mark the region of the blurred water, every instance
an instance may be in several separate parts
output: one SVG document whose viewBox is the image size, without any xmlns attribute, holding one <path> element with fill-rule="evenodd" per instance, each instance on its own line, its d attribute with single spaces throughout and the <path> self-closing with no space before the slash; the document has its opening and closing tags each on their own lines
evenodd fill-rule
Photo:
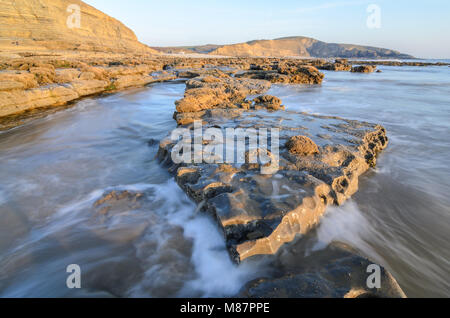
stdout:
<svg viewBox="0 0 450 318">
<path fill-rule="evenodd" d="M 262 274 L 258 264 L 249 263 L 240 268 L 232 264 L 217 226 L 209 217 L 197 214 L 195 206 L 176 184 L 171 176 L 155 159 L 159 143 L 176 125 L 173 119 L 174 101 L 184 94 L 185 83 L 160 84 L 103 98 L 84 99 L 76 107 L 33 121 L 26 125 L 0 134 L 0 297 L 80 297 L 84 296 L 113 297 L 166 297 L 187 296 L 191 297 L 228 296 L 236 294 L 244 283 Z M 144 198 L 138 208 L 129 209 L 102 216 L 93 207 L 94 202 L 112 190 L 144 193 Z M 66 267 L 70 264 L 79 264 L 82 272 L 82 290 L 69 290 L 66 286 Z"/>
<path fill-rule="evenodd" d="M 30 122 L 25 125 L 0 134 L 0 297 L 102 296 L 139 297 L 192 296 L 197 297 L 234 295 L 246 282 L 265 273 L 266 265 L 255 260 L 236 267 L 230 261 L 221 235 L 213 221 L 208 217 L 197 213 L 194 205 L 177 186 L 170 175 L 155 160 L 159 140 L 176 126 L 173 119 L 174 101 L 183 95 L 185 83 L 163 83 L 106 97 L 85 99 L 72 108 Z M 281 97 L 288 109 L 331 115 L 379 123 L 387 128 L 391 143 L 379 159 L 377 168 L 362 177 L 359 192 L 344 207 L 330 208 L 316 234 L 318 243 L 312 249 L 320 249 L 324 243 L 338 240 L 350 243 L 366 255 L 390 269 L 408 296 L 450 296 L 450 197 L 450 161 L 450 67 L 379 67 L 384 73 L 364 74 L 326 72 L 326 79 L 322 86 L 291 86 L 275 85 L 270 93 Z M 105 193 L 112 190 L 136 191 L 145 194 L 140 207 L 100 216 L 91 205 Z M 80 264 L 82 271 L 82 289 L 77 291 L 66 289 L 66 267 L 70 264 Z"/>
<path fill-rule="evenodd" d="M 363 176 L 360 183 L 360 189 L 351 202 L 342 207 L 331 208 L 318 231 L 319 241 L 328 242 L 334 240 L 344 241 L 358 248 L 361 252 L 389 268 L 409 297 L 450 297 L 450 195 L 450 85 L 450 67 L 380 67 L 382 73 L 364 74 L 350 74 L 346 72 L 325 72 L 325 82 L 321 87 L 279 86 L 273 87 L 270 93 L 280 97 L 288 109 L 304 111 L 368 121 L 381 124 L 387 129 L 390 140 L 389 146 L 381 155 L 376 169 Z"/>
</svg>

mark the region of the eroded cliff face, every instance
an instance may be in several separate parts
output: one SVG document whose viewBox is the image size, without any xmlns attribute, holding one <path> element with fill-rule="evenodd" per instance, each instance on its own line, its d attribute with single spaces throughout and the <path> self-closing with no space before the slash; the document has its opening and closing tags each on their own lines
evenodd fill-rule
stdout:
<svg viewBox="0 0 450 318">
<path fill-rule="evenodd" d="M 309 57 L 328 58 L 332 57 L 353 58 L 412 58 L 412 56 L 388 49 L 364 46 L 348 44 L 328 43 L 311 38 L 298 36 L 296 37 L 289 37 L 270 40 L 258 40 L 235 44 L 221 46 L 211 52 L 212 55 L 235 56 L 249 56 L 272 57 Z"/>
<path fill-rule="evenodd" d="M 136 35 L 128 28 L 119 21 L 109 16 L 79 0 L 1 0 L 0 5 L 0 50 L 18 51 L 31 50 L 68 50 L 114 52 L 126 52 L 139 51 L 149 53 L 158 53 L 138 41 Z M 76 10 L 77 6 L 80 10 L 78 21 Z M 79 28 L 77 22 L 79 21 Z"/>
</svg>

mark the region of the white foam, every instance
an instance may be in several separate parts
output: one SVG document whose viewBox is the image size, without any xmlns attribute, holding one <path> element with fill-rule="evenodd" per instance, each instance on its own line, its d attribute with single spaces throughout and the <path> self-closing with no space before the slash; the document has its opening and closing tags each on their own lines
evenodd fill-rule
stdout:
<svg viewBox="0 0 450 318">
<path fill-rule="evenodd" d="M 193 249 L 192 260 L 198 277 L 186 283 L 181 293 L 188 295 L 193 291 L 201 292 L 203 297 L 220 297 L 236 295 L 244 284 L 250 280 L 256 278 L 260 270 L 255 263 L 245 263 L 238 266 L 233 264 L 225 247 L 224 238 L 219 232 L 216 225 L 208 217 L 198 217 L 189 221 L 184 225 L 185 235 L 193 240 Z"/>
<path fill-rule="evenodd" d="M 187 282 L 180 293 L 183 297 L 195 293 L 199 293 L 204 297 L 212 297 L 231 296 L 236 294 L 245 283 L 257 277 L 261 270 L 256 264 L 249 262 L 237 266 L 233 264 L 226 249 L 225 241 L 219 230 L 217 225 L 209 217 L 199 214 L 195 214 L 195 207 L 192 203 L 186 204 L 187 197 L 173 180 L 166 183 L 167 189 L 161 188 L 158 195 L 166 196 L 167 202 L 173 202 L 174 197 L 179 198 L 185 208 L 178 209 L 175 213 L 171 214 L 169 219 L 171 223 L 183 227 L 185 236 L 193 241 L 193 249 L 191 262 L 194 264 L 197 277 Z"/>
<path fill-rule="evenodd" d="M 143 280 L 139 286 L 135 286 L 130 292 L 132 297 L 149 296 L 157 284 L 166 289 L 168 284 L 163 280 L 170 279 L 176 282 L 182 281 L 183 286 L 177 291 L 175 296 L 188 297 L 196 296 L 203 297 L 219 297 L 236 295 L 244 284 L 260 275 L 261 271 L 255 263 L 248 262 L 238 266 L 232 263 L 225 246 L 225 241 L 217 226 L 210 217 L 197 212 L 196 205 L 190 201 L 174 181 L 171 180 L 164 184 L 153 187 L 155 199 L 160 204 L 158 210 L 165 214 L 161 215 L 170 226 L 157 227 L 152 226 L 143 241 L 137 243 L 138 257 L 146 257 L 148 265 Z M 175 231 L 176 226 L 183 229 L 184 239 L 192 243 L 192 254 L 187 261 L 183 257 L 177 247 L 168 252 L 167 241 L 174 238 L 166 231 Z M 171 264 L 156 264 L 153 259 L 158 258 L 158 253 L 167 253 L 171 259 L 185 267 L 193 266 L 194 271 L 193 276 L 178 272 L 170 272 Z M 156 237 L 157 247 L 153 247 L 154 252 L 149 254 L 148 243 L 152 240 Z"/>
<path fill-rule="evenodd" d="M 357 249 L 362 252 L 367 256 L 376 259 L 381 259 L 379 255 L 376 253 L 367 240 L 373 230 L 368 221 L 353 200 L 349 200 L 342 206 L 329 208 L 320 225 L 317 231 L 317 237 L 318 241 L 311 250 L 316 251 L 324 248 L 329 244 L 336 241 L 345 243 Z"/>
<path fill-rule="evenodd" d="M 95 190 L 80 198 L 64 205 L 46 220 L 45 231 L 24 242 L 28 246 L 53 233 L 57 233 L 65 228 L 78 228 L 82 231 L 87 230 L 108 241 L 133 244 L 136 251 L 136 256 L 144 270 L 142 279 L 127 291 L 126 295 L 132 297 L 157 297 L 161 296 L 202 297 L 224 297 L 236 295 L 246 282 L 263 275 L 262 265 L 255 262 L 245 262 L 238 266 L 231 261 L 223 236 L 217 224 L 208 216 L 197 211 L 197 207 L 171 178 L 168 182 L 161 184 L 136 184 L 115 186 Z M 143 202 L 142 207 L 133 212 L 113 213 L 101 222 L 95 219 L 97 214 L 91 212 L 93 203 L 111 190 L 143 192 L 148 200 Z M 4 193 L 0 192 L 0 201 Z M 21 244 L 18 248 L 26 246 Z"/>
</svg>

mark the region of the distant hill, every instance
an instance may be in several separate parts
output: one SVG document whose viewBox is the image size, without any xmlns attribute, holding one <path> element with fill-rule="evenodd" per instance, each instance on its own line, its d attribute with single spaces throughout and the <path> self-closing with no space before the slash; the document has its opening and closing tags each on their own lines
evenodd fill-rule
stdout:
<svg viewBox="0 0 450 318">
<path fill-rule="evenodd" d="M 136 51 L 150 53 L 158 53 L 147 46 L 139 42 L 135 34 L 119 21 L 105 14 L 80 0 L 0 0 L 0 50 L 25 50 L 29 49 L 52 50 L 69 50 L 115 52 L 125 52 Z M 80 7 L 80 28 L 69 28 L 67 24 L 68 17 L 74 12 L 69 10 L 74 5 Z"/>
<path fill-rule="evenodd" d="M 227 45 L 218 45 L 192 46 L 164 48 L 154 48 L 165 53 L 204 53 L 213 55 L 236 56 L 248 57 L 248 56 L 271 57 L 310 57 L 327 58 L 331 57 L 352 58 L 389 58 L 404 59 L 413 58 L 413 56 L 401 53 L 393 50 L 381 48 L 349 44 L 327 43 L 311 38 L 298 36 L 296 37 L 288 37 L 271 40 L 256 40 L 243 43 Z"/>
</svg>

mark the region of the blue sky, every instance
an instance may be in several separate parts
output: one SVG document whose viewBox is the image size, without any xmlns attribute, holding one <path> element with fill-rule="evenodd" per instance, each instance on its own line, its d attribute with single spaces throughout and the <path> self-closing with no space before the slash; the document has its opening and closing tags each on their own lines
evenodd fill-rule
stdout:
<svg viewBox="0 0 450 318">
<path fill-rule="evenodd" d="M 450 0 L 373 0 L 369 1 L 359 0 L 277 0 L 228 0 L 224 1 L 204 0 L 84 0 L 85 2 L 118 19 L 134 30 L 140 40 L 148 45 L 157 46 L 194 45 L 211 43 L 216 44 L 225 44 L 243 42 L 256 39 L 267 39 L 298 35 L 312 37 L 326 42 L 347 43 L 376 46 L 394 49 L 419 57 L 430 58 L 450 58 Z M 377 4 L 381 10 L 381 28 L 368 28 L 366 22 L 369 15 L 366 10 L 370 4 Z"/>
</svg>

